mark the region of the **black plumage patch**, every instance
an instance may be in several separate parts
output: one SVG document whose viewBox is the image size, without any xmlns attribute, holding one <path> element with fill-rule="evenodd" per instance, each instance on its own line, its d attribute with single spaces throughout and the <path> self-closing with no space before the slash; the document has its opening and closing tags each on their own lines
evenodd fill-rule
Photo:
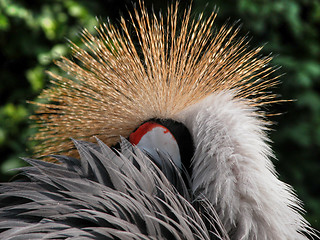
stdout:
<svg viewBox="0 0 320 240">
<path fill-rule="evenodd" d="M 192 137 L 189 131 L 185 125 L 177 121 L 170 119 L 160 119 L 156 118 L 158 119 L 153 119 L 148 121 L 153 121 L 162 125 L 169 129 L 169 130 L 173 135 L 177 141 L 179 147 L 181 158 L 181 159 L 183 165 L 187 170 L 190 176 L 191 176 L 192 172 L 191 164 L 191 160 L 194 154 L 195 149 Z"/>
<path fill-rule="evenodd" d="M 192 137 L 189 131 L 185 125 L 177 121 L 170 119 L 166 119 L 154 118 L 156 119 L 151 119 L 141 124 L 134 132 L 146 123 L 155 123 L 159 124 L 163 126 L 170 131 L 170 132 L 174 137 L 177 143 L 179 148 L 179 152 L 181 159 L 182 169 L 181 173 L 186 184 L 188 185 L 190 176 L 192 176 L 192 166 L 191 162 L 193 157 L 195 148 Z M 156 148 L 162 151 L 161 146 L 153 146 Z M 115 148 L 118 149 L 120 145 L 116 145 Z M 158 167 L 162 169 L 162 167 L 158 165 Z M 150 154 L 149 156 L 151 159 L 152 157 Z"/>
</svg>

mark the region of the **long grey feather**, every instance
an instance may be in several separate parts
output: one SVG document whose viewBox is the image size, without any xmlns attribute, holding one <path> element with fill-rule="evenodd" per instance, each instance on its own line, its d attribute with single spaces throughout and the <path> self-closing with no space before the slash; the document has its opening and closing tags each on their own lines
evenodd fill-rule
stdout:
<svg viewBox="0 0 320 240">
<path fill-rule="evenodd" d="M 73 140 L 80 156 L 80 160 L 65 156 L 54 156 L 61 164 L 57 164 L 31 159 L 25 159 L 31 166 L 22 168 L 22 174 L 28 178 L 15 182 L 5 183 L 0 186 L 0 239 L 144 239 L 229 239 L 212 205 L 204 198 L 197 199 L 190 194 L 180 172 L 164 153 L 159 153 L 163 162 L 163 168 L 159 169 L 145 154 L 122 138 L 121 149 L 116 153 L 97 139 L 99 145 Z"/>
</svg>

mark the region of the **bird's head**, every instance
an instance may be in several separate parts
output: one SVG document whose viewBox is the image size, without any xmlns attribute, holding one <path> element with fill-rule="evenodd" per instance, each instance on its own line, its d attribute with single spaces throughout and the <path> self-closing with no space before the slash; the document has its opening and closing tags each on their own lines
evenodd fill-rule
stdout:
<svg viewBox="0 0 320 240">
<path fill-rule="evenodd" d="M 121 18 L 119 29 L 110 23 L 101 24 L 94 35 L 85 29 L 82 34 L 85 49 L 71 43 L 73 61 L 63 57 L 57 64 L 69 77 L 49 72 L 52 79 L 52 87 L 44 91 L 41 96 L 49 103 L 36 103 L 39 107 L 34 117 L 40 130 L 34 139 L 42 141 L 37 151 L 44 155 L 56 152 L 63 152 L 71 155 L 75 153 L 70 138 L 93 141 L 95 136 L 110 146 L 116 146 L 121 136 L 128 139 L 153 158 L 158 165 L 162 163 L 157 160 L 160 153 L 169 155 L 179 169 L 185 167 L 191 176 L 191 188 L 194 194 L 205 195 L 215 207 L 227 230 L 239 239 L 288 239 L 288 236 L 298 236 L 290 239 L 300 239 L 300 233 L 305 227 L 305 222 L 298 212 L 299 207 L 296 199 L 288 186 L 277 179 L 271 160 L 272 152 L 269 147 L 266 132 L 269 123 L 262 107 L 278 100 L 275 95 L 268 91 L 278 83 L 273 68 L 268 65 L 271 60 L 269 56 L 261 56 L 261 48 L 250 49 L 245 37 L 238 37 L 239 28 L 225 25 L 220 28 L 214 27 L 215 12 L 205 19 L 201 14 L 195 21 L 190 17 L 191 9 L 186 10 L 181 20 L 178 14 L 178 5 L 171 5 L 166 15 L 149 15 L 142 3 L 139 10 L 132 12 L 130 23 Z"/>
</svg>

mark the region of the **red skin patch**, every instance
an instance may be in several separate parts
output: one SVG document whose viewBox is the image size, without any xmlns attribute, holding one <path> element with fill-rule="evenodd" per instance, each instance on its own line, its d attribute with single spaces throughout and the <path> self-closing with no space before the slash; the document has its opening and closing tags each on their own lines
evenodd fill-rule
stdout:
<svg viewBox="0 0 320 240">
<path fill-rule="evenodd" d="M 164 134 L 168 133 L 169 131 L 167 128 L 157 123 L 153 122 L 147 122 L 143 124 L 142 124 L 136 131 L 130 134 L 129 139 L 130 143 L 136 145 L 140 142 L 141 138 L 147 133 L 153 129 L 157 127 L 159 127 L 163 128 L 164 132 Z"/>
</svg>

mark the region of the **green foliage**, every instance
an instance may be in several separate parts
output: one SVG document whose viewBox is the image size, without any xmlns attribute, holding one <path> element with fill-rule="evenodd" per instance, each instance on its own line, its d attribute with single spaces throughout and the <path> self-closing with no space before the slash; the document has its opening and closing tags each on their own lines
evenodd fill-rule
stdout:
<svg viewBox="0 0 320 240">
<path fill-rule="evenodd" d="M 53 1 L 49 2 L 43 1 L 32 1 L 32 5 L 26 1 L 18 1 L 0 0 L 0 56 L 4 64 L 0 66 L 1 77 L 0 94 L 1 98 L 0 115 L 0 151 L 1 155 L 0 176 L 0 180 L 6 180 L 16 172 L 8 172 L 8 169 L 21 166 L 22 162 L 18 157 L 28 156 L 32 155 L 32 142 L 27 140 L 35 130 L 29 127 L 30 123 L 28 119 L 32 112 L 32 106 L 25 101 L 27 100 L 34 100 L 44 87 L 48 85 L 48 78 L 45 72 L 46 70 L 55 71 L 56 68 L 52 62 L 60 58 L 60 56 L 70 54 L 66 38 L 79 43 L 79 33 L 82 27 L 92 30 L 97 21 L 95 18 L 85 6 L 78 2 L 69 0 L 65 1 Z"/>
<path fill-rule="evenodd" d="M 274 113 L 280 112 L 285 114 L 271 118 L 276 124 L 273 128 L 277 131 L 271 131 L 270 135 L 273 141 L 272 145 L 279 161 L 275 161 L 276 166 L 283 180 L 294 186 L 299 196 L 305 204 L 308 219 L 314 227 L 320 229 L 320 165 L 320 34 L 320 2 L 316 0 L 281 0 L 277 1 L 257 0 L 219 0 L 215 1 L 205 0 L 193 0 L 193 10 L 195 14 L 205 10 L 209 14 L 216 5 L 219 10 L 217 25 L 221 25 L 227 21 L 231 24 L 239 19 L 242 25 L 241 35 L 247 34 L 252 39 L 250 43 L 253 48 L 265 44 L 264 54 L 274 53 L 275 57 L 272 63 L 275 66 L 283 66 L 276 74 L 284 74 L 281 78 L 282 84 L 276 89 L 283 99 L 291 99 L 295 101 L 272 106 L 268 110 Z M 96 16 L 104 18 L 109 17 L 114 23 L 120 16 L 119 11 L 125 14 L 127 6 L 130 10 L 131 0 L 123 1 L 97 1 L 54 0 L 52 1 L 0 0 L 0 56 L 3 63 L 0 67 L 0 151 L 1 155 L 0 180 L 8 180 L 14 173 L 8 174 L 7 170 L 22 165 L 19 157 L 33 155 L 28 150 L 32 149 L 32 143 L 27 139 L 36 130 L 30 129 L 28 117 L 33 111 L 32 106 L 25 101 L 34 101 L 42 89 L 48 86 L 49 80 L 44 71 L 58 71 L 52 62 L 61 56 L 70 54 L 66 38 L 79 44 L 79 33 L 83 27 L 93 31 L 93 26 L 97 24 Z M 166 7 L 158 1 L 149 0 L 146 4 L 154 3 L 156 13 L 161 8 L 165 11 Z M 181 4 L 187 5 L 189 1 L 181 1 Z"/>
</svg>

